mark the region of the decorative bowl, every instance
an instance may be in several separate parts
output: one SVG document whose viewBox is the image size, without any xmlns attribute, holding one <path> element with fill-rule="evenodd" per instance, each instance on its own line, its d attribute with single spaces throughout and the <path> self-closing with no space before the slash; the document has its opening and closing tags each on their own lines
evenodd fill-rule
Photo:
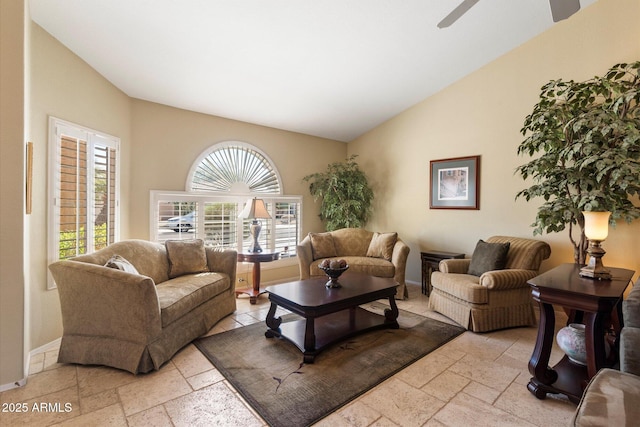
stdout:
<svg viewBox="0 0 640 427">
<path fill-rule="evenodd" d="M 331 288 L 337 288 L 342 286 L 338 281 L 339 276 L 346 271 L 350 267 L 347 264 L 344 268 L 332 269 L 334 268 L 323 267 L 321 264 L 317 266 L 331 279 L 326 283 L 326 287 Z"/>
</svg>

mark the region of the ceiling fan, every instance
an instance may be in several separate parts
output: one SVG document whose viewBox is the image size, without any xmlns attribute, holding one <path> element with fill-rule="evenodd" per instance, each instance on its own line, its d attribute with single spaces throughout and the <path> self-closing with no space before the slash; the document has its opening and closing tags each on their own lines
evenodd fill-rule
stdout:
<svg viewBox="0 0 640 427">
<path fill-rule="evenodd" d="M 549 0 L 553 21 L 554 23 L 568 18 L 580 9 L 580 0 Z M 440 22 L 437 24 L 438 28 L 444 28 L 448 27 L 452 24 L 468 11 L 472 7 L 480 0 L 464 0 L 459 5 Z"/>
</svg>

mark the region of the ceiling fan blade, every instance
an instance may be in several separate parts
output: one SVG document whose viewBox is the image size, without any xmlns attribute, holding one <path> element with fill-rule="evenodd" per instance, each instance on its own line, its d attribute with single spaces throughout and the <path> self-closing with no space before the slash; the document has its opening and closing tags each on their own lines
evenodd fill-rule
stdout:
<svg viewBox="0 0 640 427">
<path fill-rule="evenodd" d="M 451 25 L 457 20 L 473 6 L 480 0 L 465 0 L 459 5 L 440 22 L 437 25 L 438 28 L 445 28 Z"/>
<path fill-rule="evenodd" d="M 549 0 L 553 21 L 556 22 L 569 18 L 571 16 L 579 10 L 580 10 L 580 0 Z"/>
</svg>

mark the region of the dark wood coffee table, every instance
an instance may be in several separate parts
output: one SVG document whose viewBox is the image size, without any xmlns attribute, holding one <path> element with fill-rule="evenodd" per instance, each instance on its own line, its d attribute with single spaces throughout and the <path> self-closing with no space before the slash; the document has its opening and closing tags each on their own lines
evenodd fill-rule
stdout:
<svg viewBox="0 0 640 427">
<path fill-rule="evenodd" d="M 391 278 L 382 278 L 347 272 L 340 277 L 341 288 L 326 288 L 327 277 L 320 277 L 266 287 L 271 304 L 266 320 L 269 329 L 264 333 L 267 338 L 281 337 L 296 345 L 303 353 L 304 363 L 313 363 L 316 355 L 328 346 L 349 337 L 369 330 L 387 328 L 399 328 L 397 318 L 399 313 L 395 301 L 397 283 Z M 373 301 L 388 298 L 390 309 L 386 309 L 383 316 L 368 311 L 357 306 Z M 300 315 L 304 319 L 283 323 L 281 317 L 274 317 L 278 306 Z"/>
</svg>

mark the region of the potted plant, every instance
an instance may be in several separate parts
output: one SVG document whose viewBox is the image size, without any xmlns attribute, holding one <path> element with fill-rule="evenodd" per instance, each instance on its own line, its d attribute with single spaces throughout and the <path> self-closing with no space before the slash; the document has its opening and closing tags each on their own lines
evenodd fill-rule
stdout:
<svg viewBox="0 0 640 427">
<path fill-rule="evenodd" d="M 544 199 L 533 224 L 535 234 L 563 231 L 568 226 L 570 239 L 574 247 L 574 261 L 584 265 L 588 243 L 585 237 L 583 211 L 611 211 L 610 224 L 615 226 L 616 220 L 623 219 L 628 223 L 640 216 L 640 207 L 634 205 L 629 198 L 640 193 L 640 61 L 629 64 L 616 64 L 605 75 L 582 82 L 554 80 L 542 87 L 539 101 L 525 120 L 521 133 L 527 138 L 518 146 L 518 154 L 539 155 L 529 162 L 518 167 L 515 171 L 524 179 L 533 178 L 533 185 L 517 193 L 516 198 L 523 197 L 528 201 L 539 196 Z"/>
<path fill-rule="evenodd" d="M 373 192 L 369 186 L 366 176 L 355 161 L 357 154 L 346 158 L 346 162 L 337 162 L 329 164 L 325 172 L 319 172 L 305 176 L 302 180 L 310 182 L 309 191 L 316 201 L 321 197 L 320 218 L 326 222 L 325 226 L 327 231 L 351 227 L 356 228 L 363 227 L 371 216 L 371 203 L 373 199 Z"/>
</svg>

